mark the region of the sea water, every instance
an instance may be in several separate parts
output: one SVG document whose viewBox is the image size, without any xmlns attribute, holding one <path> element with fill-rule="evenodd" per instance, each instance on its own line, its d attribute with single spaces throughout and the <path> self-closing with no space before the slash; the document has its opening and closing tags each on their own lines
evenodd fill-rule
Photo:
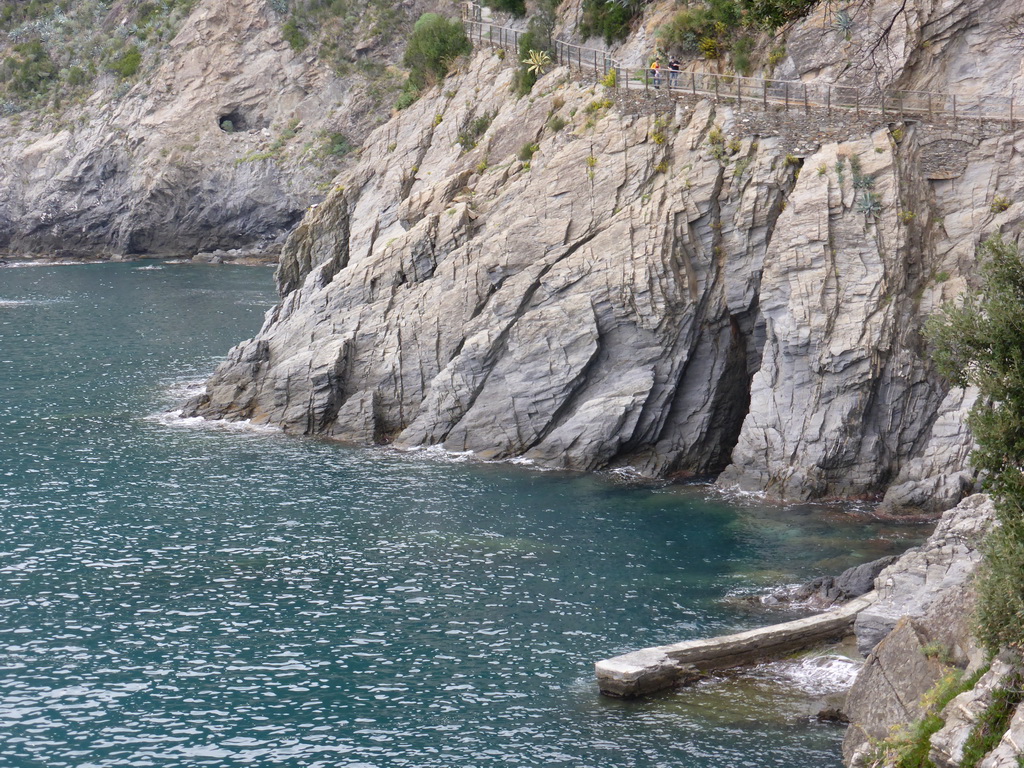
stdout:
<svg viewBox="0 0 1024 768">
<path fill-rule="evenodd" d="M 175 409 L 231 345 L 255 333 L 275 297 L 269 268 L 133 264 L 0 268 L 0 766 L 297 766 L 452 768 L 456 766 L 781 766 L 838 766 L 842 730 L 813 720 L 815 698 L 843 688 L 853 666 L 835 655 L 787 662 L 635 703 L 601 698 L 593 681 L 593 661 L 640 647 L 723 633 L 789 617 L 752 610 L 740 596 L 843 568 L 906 547 L 922 531 L 886 527 L 844 507 L 824 506 L 781 509 L 721 497 L 712 488 L 638 484 L 614 475 L 586 476 L 479 462 L 437 453 L 350 448 L 261 429 L 181 420 Z"/>
</svg>

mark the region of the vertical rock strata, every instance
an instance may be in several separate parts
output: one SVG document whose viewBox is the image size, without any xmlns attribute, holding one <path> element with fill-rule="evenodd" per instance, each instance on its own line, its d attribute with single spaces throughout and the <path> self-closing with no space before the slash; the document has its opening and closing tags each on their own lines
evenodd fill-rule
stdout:
<svg viewBox="0 0 1024 768">
<path fill-rule="evenodd" d="M 819 126 L 817 139 L 795 146 L 786 129 L 768 130 L 730 106 L 622 98 L 615 105 L 606 89 L 575 83 L 559 68 L 541 79 L 530 98 L 509 97 L 511 71 L 494 55 L 482 51 L 458 74 L 370 136 L 358 165 L 338 179 L 325 202 L 309 214 L 285 246 L 278 276 L 283 297 L 256 338 L 235 348 L 187 413 L 276 424 L 289 432 L 411 447 L 434 445 L 495 459 L 522 457 L 542 466 L 591 470 L 624 465 L 651 476 L 722 474 L 721 483 L 789 499 L 878 494 L 895 481 L 900 488 L 892 506 L 928 504 L 920 488 L 945 489 L 938 506 L 953 504 L 973 482 L 961 465 L 971 441 L 957 424 L 969 401 L 945 390 L 931 370 L 920 334 L 924 316 L 963 289 L 977 236 L 1000 225 L 981 198 L 973 202 L 974 229 L 954 241 L 931 224 L 964 203 L 937 195 L 919 168 L 926 127 Z M 967 156 L 967 174 L 982 167 L 1021 179 L 1020 156 L 1003 141 L 987 139 Z M 471 136 L 482 117 L 487 131 Z"/>
</svg>

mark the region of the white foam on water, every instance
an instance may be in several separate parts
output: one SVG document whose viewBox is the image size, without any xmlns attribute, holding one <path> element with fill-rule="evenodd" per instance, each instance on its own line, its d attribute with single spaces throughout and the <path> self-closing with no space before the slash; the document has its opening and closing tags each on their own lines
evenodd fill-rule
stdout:
<svg viewBox="0 0 1024 768">
<path fill-rule="evenodd" d="M 257 424 L 249 420 L 228 421 L 224 420 L 212 420 L 201 417 L 183 417 L 181 408 L 173 411 L 160 412 L 148 415 L 144 420 L 155 423 L 165 427 L 175 428 L 204 429 L 240 433 L 278 434 L 283 431 L 276 425 L 264 424 Z"/>
<path fill-rule="evenodd" d="M 774 680 L 813 696 L 821 696 L 845 691 L 849 689 L 862 665 L 860 661 L 836 654 L 823 654 L 767 663 L 754 668 L 759 675 Z"/>
</svg>

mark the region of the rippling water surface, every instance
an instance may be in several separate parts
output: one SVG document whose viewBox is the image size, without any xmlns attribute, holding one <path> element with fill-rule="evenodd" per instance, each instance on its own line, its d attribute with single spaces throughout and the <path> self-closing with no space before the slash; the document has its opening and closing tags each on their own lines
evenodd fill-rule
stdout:
<svg viewBox="0 0 1024 768">
<path fill-rule="evenodd" d="M 233 343 L 254 333 L 274 298 L 269 269 L 186 266 L 119 265 L 0 269 L 0 765 L 91 768 L 101 766 L 547 766 L 837 766 L 841 730 L 812 722 L 806 694 L 825 694 L 847 675 L 837 659 L 771 665 L 743 681 L 716 681 L 639 704 L 601 699 L 592 681 L 592 661 L 638 647 L 753 626 L 764 618 L 722 600 L 725 596 L 828 572 L 898 549 L 916 532 L 884 529 L 838 508 L 775 509 L 726 503 L 705 489 L 634 487 L 613 477 L 585 477 L 452 460 L 436 454 L 357 450 L 265 432 L 185 423 L 165 415 Z"/>
</svg>

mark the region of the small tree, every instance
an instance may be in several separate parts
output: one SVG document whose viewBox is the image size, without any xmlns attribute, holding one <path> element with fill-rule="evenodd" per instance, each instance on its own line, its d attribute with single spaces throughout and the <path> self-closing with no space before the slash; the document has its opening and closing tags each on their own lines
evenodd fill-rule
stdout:
<svg viewBox="0 0 1024 768">
<path fill-rule="evenodd" d="M 948 306 L 928 323 L 928 335 L 935 348 L 934 358 L 941 373 L 957 386 L 976 385 L 981 393 L 967 421 L 978 446 L 971 456 L 972 465 L 986 474 L 985 485 L 994 498 L 999 526 L 989 535 L 978 580 L 978 639 L 991 651 L 1007 645 L 1024 651 L 1024 262 L 1017 247 L 996 236 L 984 241 L 979 250 L 983 286 L 981 292 L 968 296 L 961 308 Z"/>
</svg>

